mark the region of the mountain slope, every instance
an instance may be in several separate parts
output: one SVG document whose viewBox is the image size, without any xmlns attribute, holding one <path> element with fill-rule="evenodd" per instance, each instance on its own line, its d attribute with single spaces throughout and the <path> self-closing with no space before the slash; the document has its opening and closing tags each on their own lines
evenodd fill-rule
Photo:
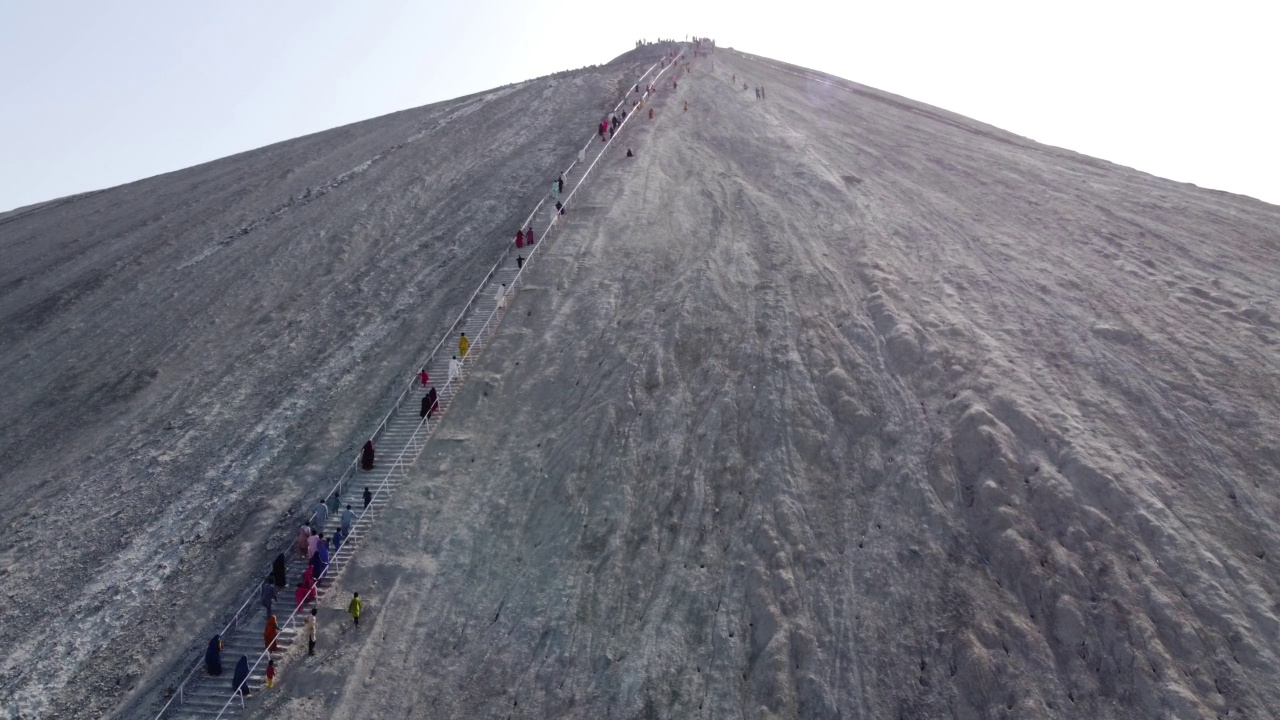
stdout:
<svg viewBox="0 0 1280 720">
<path fill-rule="evenodd" d="M 344 617 L 345 591 L 322 608 L 319 657 L 289 659 L 260 712 L 275 717 L 349 716 L 532 717 L 1099 718 L 1265 716 L 1277 705 L 1276 540 L 1280 357 L 1276 354 L 1280 209 L 1259 202 L 1171 182 L 1014 136 L 947 113 L 795 67 L 722 51 L 658 96 L 655 119 L 634 129 L 637 158 L 614 157 L 575 207 L 481 362 L 397 502 L 340 587 L 362 593 L 366 613 L 358 630 Z M 766 101 L 740 83 L 766 86 Z"/>
<path fill-rule="evenodd" d="M 416 366 L 447 327 L 557 169 L 564 166 L 620 86 L 667 49 L 647 46 L 604 66 L 519 84 L 347 126 L 108 190 L 52 202 L 0 218 L 0 372 L 6 383 L 0 413 L 7 419 L 0 441 L 6 491 L 0 502 L 0 568 L 7 598 L 0 605 L 0 688 L 5 716 L 100 717 L 139 691 L 163 687 L 167 671 L 193 662 L 218 621 L 266 564 L 317 490 L 331 485 Z"/>
</svg>

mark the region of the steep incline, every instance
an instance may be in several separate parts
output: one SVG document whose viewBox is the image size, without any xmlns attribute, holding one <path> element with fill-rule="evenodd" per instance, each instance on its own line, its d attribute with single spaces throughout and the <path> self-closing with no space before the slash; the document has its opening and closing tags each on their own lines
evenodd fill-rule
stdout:
<svg viewBox="0 0 1280 720">
<path fill-rule="evenodd" d="M 344 582 L 367 598 L 361 630 L 344 626 L 340 606 L 322 609 L 325 646 L 264 701 L 275 717 L 551 717 L 1078 718 L 1265 716 L 1278 705 L 1276 579 L 1280 405 L 1276 296 L 1280 289 L 1279 209 L 1255 201 L 1181 185 L 1052 148 L 880 92 L 723 52 L 661 96 L 630 160 L 616 156 L 521 294 L 440 432 L 444 447 L 427 452 Z M 728 78 L 767 86 L 763 103 Z"/>
<path fill-rule="evenodd" d="M 396 114 L 0 218 L 0 376 L 6 381 L 0 411 L 7 420 L 0 441 L 5 493 L 0 502 L 0 570 L 6 596 L 0 606 L 0 694 L 4 716 L 100 717 L 137 690 L 164 684 L 147 673 L 200 651 L 188 644 L 267 562 L 318 488 L 329 486 L 400 389 L 406 373 L 440 336 L 527 212 L 627 82 L 668 48 L 648 47 L 603 66 Z"/>
</svg>

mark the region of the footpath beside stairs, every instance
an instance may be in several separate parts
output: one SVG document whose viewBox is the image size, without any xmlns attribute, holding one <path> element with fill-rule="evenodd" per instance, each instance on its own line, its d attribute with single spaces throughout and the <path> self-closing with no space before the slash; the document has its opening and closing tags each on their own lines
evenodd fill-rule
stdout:
<svg viewBox="0 0 1280 720">
<path fill-rule="evenodd" d="M 349 504 L 358 516 L 340 550 L 332 554 L 328 569 L 317 582 L 317 600 L 294 610 L 294 591 L 308 564 L 305 555 L 288 550 L 286 586 L 280 590 L 272 610 L 279 622 L 278 651 L 271 655 L 281 676 L 287 676 L 283 660 L 298 661 L 298 656 L 289 652 L 295 642 L 302 640 L 302 616 L 325 598 L 370 533 L 374 521 L 386 509 L 443 417 L 447 414 L 477 356 L 496 331 L 507 309 L 498 307 L 498 288 L 505 285 L 506 307 L 512 304 L 525 275 L 516 265 L 516 255 L 524 255 L 526 270 L 558 224 L 554 200 L 542 199 L 523 225 L 534 223 L 539 238 L 534 245 L 516 249 L 513 242 L 482 281 L 457 321 L 429 358 L 426 367 L 430 380 L 426 388 L 415 380 L 374 435 L 376 462 L 371 471 L 349 470 L 329 494 L 338 496 L 338 512 L 330 511 L 323 532 L 327 540 L 341 527 L 341 514 Z M 215 677 L 207 674 L 202 662 L 190 671 L 156 717 L 211 718 L 243 716 L 247 708 L 233 693 L 234 668 L 241 656 L 248 656 L 251 667 L 246 687 L 251 699 L 265 688 L 266 655 L 263 633 L 268 615 L 258 600 L 259 578 L 250 599 L 239 609 L 222 635 L 222 675 Z M 593 139 L 585 148 L 585 161 L 572 163 L 564 173 L 567 192 L 559 197 L 567 207 L 589 171 L 612 144 Z M 438 409 L 426 423 L 420 416 L 421 403 L 431 386 L 438 390 Z M 462 362 L 461 373 L 451 380 L 448 376 L 450 359 L 457 354 Z M 465 332 L 470 342 L 468 354 L 462 358 L 457 347 L 461 332 Z M 367 487 L 374 496 L 367 509 L 364 505 L 363 492 Z M 659 68 L 656 62 L 641 78 Z M 662 76 L 670 64 L 654 77 Z"/>
</svg>

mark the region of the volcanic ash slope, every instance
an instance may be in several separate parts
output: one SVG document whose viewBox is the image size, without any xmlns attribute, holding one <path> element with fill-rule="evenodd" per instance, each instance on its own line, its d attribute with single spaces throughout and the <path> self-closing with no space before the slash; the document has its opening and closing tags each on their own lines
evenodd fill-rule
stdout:
<svg viewBox="0 0 1280 720">
<path fill-rule="evenodd" d="M 0 397 L 0 539 L 0 717 L 139 717 L 193 664 L 302 518 L 304 509 L 331 486 L 513 236 L 515 226 L 573 156 L 602 106 L 666 49 L 647 46 L 604 66 L 514 85 L 304 137 L 169 174 L 0 217 L 0 375 L 6 386 Z"/>
<path fill-rule="evenodd" d="M 572 208 L 566 232 L 552 240 L 401 496 L 323 611 L 319 657 L 290 659 L 265 709 L 277 717 L 613 717 L 1012 718 L 1265 717 L 1277 706 L 1277 450 L 1280 317 L 1272 304 L 1280 288 L 1275 206 L 1167 181 L 1025 140 L 962 118 L 840 81 L 722 51 L 658 95 L 653 122 L 640 117 L 620 138 L 638 157 L 613 152 Z M 350 591 L 361 591 L 367 612 L 358 630 L 342 615 Z M 766 85 L 765 102 L 728 80 Z"/>
</svg>

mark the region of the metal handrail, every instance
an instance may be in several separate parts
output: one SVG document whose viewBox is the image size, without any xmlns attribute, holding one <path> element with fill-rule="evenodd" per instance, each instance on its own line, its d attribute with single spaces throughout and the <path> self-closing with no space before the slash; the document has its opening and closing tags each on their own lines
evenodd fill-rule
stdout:
<svg viewBox="0 0 1280 720">
<path fill-rule="evenodd" d="M 515 240 L 511 240 L 504 249 L 502 255 L 480 282 L 457 317 L 418 368 L 427 368 L 438 351 L 464 318 L 483 289 L 488 286 L 495 273 L 509 255 Z M 430 433 L 428 418 L 424 417 L 414 431 L 410 438 L 374 494 L 375 498 L 380 495 L 424 424 Z M 185 703 L 184 694 L 185 686 L 204 664 L 200 661 L 196 663 L 179 684 L 177 691 L 165 704 L 156 715 L 156 720 L 162 717 L 170 708 L 174 700 L 178 699 L 180 705 Z M 413 388 L 417 378 L 415 374 L 368 440 L 375 440 L 392 417 L 401 407 L 404 399 Z M 614 137 L 610 136 L 606 141 L 603 147 L 565 197 L 563 205 L 567 206 L 588 175 L 612 144 Z M 251 591 L 243 604 L 237 610 L 219 635 L 225 635 L 230 631 L 237 628 L 242 615 L 254 600 L 254 595 Z M 350 464 L 339 479 L 324 497 L 325 502 L 343 486 L 359 461 L 361 453 L 358 451 Z M 538 241 L 529 252 L 529 256 L 513 278 L 507 293 L 513 292 L 524 272 L 543 243 Z M 501 308 L 495 307 L 475 337 L 473 347 L 477 350 L 484 344 L 486 331 Z M 524 221 L 520 228 L 527 227 L 532 221 L 547 199 L 544 195 Z M 556 212 L 548 224 L 543 241 L 548 240 L 561 216 Z M 661 69 L 654 77 L 656 79 L 665 73 L 668 68 L 675 67 L 676 61 L 686 54 L 682 51 L 673 60 L 672 64 Z M 349 538 L 335 553 L 334 558 L 321 577 L 337 562 L 337 558 L 350 541 Z M 369 506 L 363 508 L 352 528 L 356 528 L 372 507 L 372 501 Z M 240 688 L 236 688 L 219 713 L 219 718 L 239 692 Z M 282 631 L 292 623 L 297 614 L 297 607 L 281 627 Z M 643 81 L 660 63 L 654 63 L 637 79 Z M 455 378 L 448 378 L 441 388 L 440 397 L 449 389 Z M 291 543 L 284 553 L 287 558 L 297 554 L 295 544 Z M 467 362 L 475 357 L 469 348 L 468 354 L 462 358 L 461 363 L 465 371 Z M 616 113 L 621 108 L 629 93 L 625 93 L 615 106 L 612 112 Z M 250 669 L 250 677 L 260 663 L 265 649 Z M 627 121 L 634 117 L 634 112 L 622 120 L 618 129 L 625 127 Z M 565 171 L 566 175 L 578 163 L 575 158 Z M 591 146 L 594 141 L 594 134 L 584 146 L 583 150 Z M 308 524 L 316 517 L 314 511 L 305 519 Z M 647 88 L 642 95 L 642 100 L 648 98 L 650 94 Z M 461 378 L 461 371 L 456 378 Z M 321 578 L 316 578 L 317 585 Z"/>
</svg>

